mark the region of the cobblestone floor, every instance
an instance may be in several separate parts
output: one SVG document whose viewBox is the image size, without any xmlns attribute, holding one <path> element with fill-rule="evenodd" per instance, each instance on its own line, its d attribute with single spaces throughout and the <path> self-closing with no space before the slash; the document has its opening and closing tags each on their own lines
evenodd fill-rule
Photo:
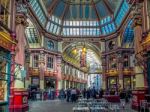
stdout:
<svg viewBox="0 0 150 112">
<path fill-rule="evenodd" d="M 38 101 L 30 102 L 30 108 L 29 112 L 73 112 L 72 109 L 75 105 L 75 103 L 67 103 L 66 101 L 54 100 L 49 100 L 45 101 Z M 125 106 L 129 109 L 125 110 L 119 112 L 137 112 L 135 111 L 130 108 L 130 104 L 128 104 Z"/>
</svg>

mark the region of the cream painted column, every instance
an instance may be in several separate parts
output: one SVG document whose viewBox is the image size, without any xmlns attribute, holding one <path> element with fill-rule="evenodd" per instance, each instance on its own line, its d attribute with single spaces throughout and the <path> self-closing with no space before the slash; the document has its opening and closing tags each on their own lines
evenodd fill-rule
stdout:
<svg viewBox="0 0 150 112">
<path fill-rule="evenodd" d="M 66 90 L 67 89 L 66 84 L 66 80 L 64 80 L 64 89 Z"/>
<path fill-rule="evenodd" d="M 136 79 L 135 88 L 142 88 L 140 89 L 144 88 L 144 78 L 143 71 L 140 66 L 135 66 L 135 77 Z"/>
<path fill-rule="evenodd" d="M 137 62 L 135 66 L 135 74 L 136 80 L 135 85 L 136 83 L 135 87 L 136 85 L 136 89 L 144 89 L 144 85 L 145 87 L 144 82 L 144 76 L 143 71 L 140 66 L 142 66 L 140 61 L 144 60 L 143 59 L 142 55 L 140 53 L 142 50 L 141 42 L 142 38 L 142 28 L 141 24 L 142 26 L 142 22 L 141 18 L 137 17 L 134 22 L 134 43 L 135 47 L 134 45 L 135 49 L 134 47 L 135 51 L 135 57 Z"/>
<path fill-rule="evenodd" d="M 71 84 L 69 80 L 68 83 L 69 89 L 71 86 Z"/>
<path fill-rule="evenodd" d="M 62 80 L 59 80 L 58 83 L 58 90 L 61 90 L 62 88 Z"/>
</svg>

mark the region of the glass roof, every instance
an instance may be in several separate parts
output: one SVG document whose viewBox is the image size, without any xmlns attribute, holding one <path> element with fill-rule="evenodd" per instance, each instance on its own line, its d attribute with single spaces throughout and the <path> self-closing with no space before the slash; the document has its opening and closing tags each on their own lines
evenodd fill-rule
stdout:
<svg viewBox="0 0 150 112">
<path fill-rule="evenodd" d="M 39 39 L 37 31 L 32 23 L 28 18 L 27 21 L 29 23 L 28 26 L 25 31 L 26 36 L 29 43 L 29 44 L 34 43 L 39 43 Z"/>
<path fill-rule="evenodd" d="M 36 16 L 38 17 L 39 21 L 43 27 L 46 27 L 46 30 L 51 33 L 55 35 L 60 35 L 63 37 L 70 37 L 68 36 L 75 37 L 83 37 L 81 36 L 88 37 L 90 36 L 97 37 L 104 35 L 107 35 L 116 31 L 117 27 L 119 27 L 122 21 L 129 9 L 129 5 L 126 0 L 42 0 L 43 2 L 38 1 L 40 0 L 29 0 L 29 2 Z"/>
</svg>

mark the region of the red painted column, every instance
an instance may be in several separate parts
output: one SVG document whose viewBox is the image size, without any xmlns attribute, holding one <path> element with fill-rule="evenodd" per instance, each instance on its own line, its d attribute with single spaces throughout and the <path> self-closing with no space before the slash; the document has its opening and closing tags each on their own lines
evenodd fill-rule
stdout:
<svg viewBox="0 0 150 112">
<path fill-rule="evenodd" d="M 9 107 L 9 111 L 12 112 L 17 111 L 15 112 L 20 112 L 27 111 L 28 109 L 28 93 L 26 89 L 24 89 L 23 85 L 23 81 L 16 79 L 14 79 L 14 74 L 16 78 L 20 78 L 22 74 L 21 75 L 21 70 L 24 70 L 25 64 L 25 48 L 26 42 L 24 32 L 25 34 L 25 28 L 27 24 L 26 20 L 26 16 L 22 13 L 18 13 L 16 16 L 16 32 L 14 36 L 16 36 L 17 44 L 17 45 L 13 47 L 12 52 L 12 61 L 13 63 L 11 69 L 12 76 L 11 79 L 11 91 Z"/>
<path fill-rule="evenodd" d="M 10 79 L 11 77 L 10 84 L 10 89 L 9 102 L 9 107 L 10 109 L 13 108 L 14 100 L 14 80 L 15 66 L 15 62 L 14 64 L 15 60 L 15 49 L 16 45 L 14 44 L 12 45 L 11 54 L 11 74 Z M 16 34 L 14 33 L 12 33 L 11 36 L 15 42 Z M 11 112 L 11 110 L 9 111 Z"/>
</svg>

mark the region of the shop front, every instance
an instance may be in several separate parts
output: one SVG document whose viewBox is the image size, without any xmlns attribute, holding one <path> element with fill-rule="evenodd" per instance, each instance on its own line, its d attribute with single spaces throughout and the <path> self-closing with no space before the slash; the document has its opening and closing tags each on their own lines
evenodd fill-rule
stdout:
<svg viewBox="0 0 150 112">
<path fill-rule="evenodd" d="M 10 83 L 10 76 L 9 78 L 10 74 L 10 61 L 11 63 L 10 56 L 10 52 L 5 49 L 1 47 L 0 48 L 0 105 L 7 105 L 9 101 Z M 7 109 L 6 106 L 1 106 L 4 107 L 0 109 L 2 110 L 6 110 Z"/>
<path fill-rule="evenodd" d="M 11 59 L 11 55 L 12 45 L 16 44 L 15 43 L 12 39 L 9 33 L 1 32 L 0 33 L 0 108 L 1 106 L 0 110 L 3 112 L 3 111 L 6 112 L 8 111 L 8 105 L 10 101 L 9 97 L 10 95 L 11 76 L 12 75 L 11 72 L 11 63 L 12 65 Z"/>
<path fill-rule="evenodd" d="M 52 77 L 45 77 L 45 82 L 44 80 L 45 85 L 44 83 L 45 87 L 44 88 L 46 89 L 51 88 L 55 89 L 56 87 L 56 79 Z"/>
<path fill-rule="evenodd" d="M 107 83 L 108 85 L 109 90 L 110 94 L 114 95 L 115 93 L 118 89 L 118 77 L 116 76 L 109 76 L 107 81 L 109 82 Z"/>
<path fill-rule="evenodd" d="M 124 76 L 123 79 L 123 88 L 127 90 L 132 88 L 131 77 L 132 76 Z"/>
</svg>

